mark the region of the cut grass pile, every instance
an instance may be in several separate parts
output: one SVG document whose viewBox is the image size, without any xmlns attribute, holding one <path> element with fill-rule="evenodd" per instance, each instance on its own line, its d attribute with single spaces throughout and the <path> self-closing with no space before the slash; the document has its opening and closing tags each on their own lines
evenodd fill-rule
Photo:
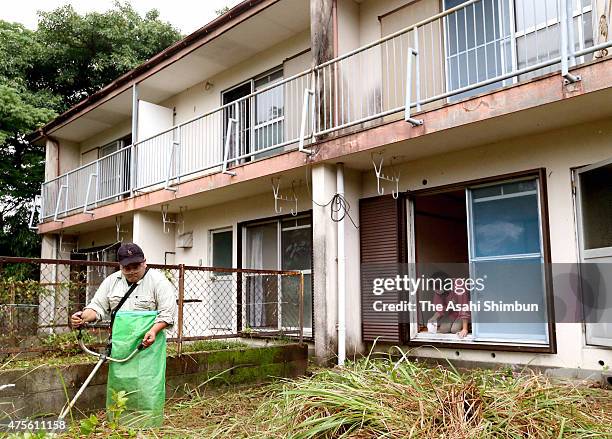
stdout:
<svg viewBox="0 0 612 439">
<path fill-rule="evenodd" d="M 531 372 L 513 373 L 510 369 L 458 371 L 449 364 L 444 367 L 409 361 L 403 355 L 402 360 L 365 358 L 341 368 L 315 370 L 310 376 L 292 380 L 284 379 L 267 385 L 212 388 L 201 385 L 184 397 L 171 399 L 166 403 L 164 427 L 157 429 L 137 432 L 128 430 L 110 430 L 102 413 L 98 414 L 99 423 L 95 431 L 84 435 L 77 423 L 65 437 L 105 437 L 114 436 L 208 438 L 438 438 L 612 438 L 612 398 L 610 392 L 603 389 L 554 380 Z"/>
<path fill-rule="evenodd" d="M 475 370 L 460 372 L 452 367 L 428 366 L 417 362 L 364 359 L 340 369 L 322 369 L 307 377 L 295 380 L 286 380 L 264 387 L 195 395 L 190 399 L 179 401 L 168 407 L 165 427 L 158 433 L 165 437 L 174 436 L 216 438 L 256 437 L 263 438 L 365 438 L 376 437 L 399 438 L 552 438 L 612 438 L 612 398 L 609 391 L 551 380 L 539 374 L 529 373 L 514 374 L 509 370 Z"/>
</svg>

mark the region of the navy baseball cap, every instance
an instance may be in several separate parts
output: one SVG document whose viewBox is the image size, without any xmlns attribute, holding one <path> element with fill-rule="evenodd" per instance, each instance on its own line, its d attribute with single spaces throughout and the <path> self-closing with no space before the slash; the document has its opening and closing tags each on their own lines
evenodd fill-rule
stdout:
<svg viewBox="0 0 612 439">
<path fill-rule="evenodd" d="M 145 261 L 143 250 L 137 245 L 133 243 L 126 243 L 121 245 L 117 251 L 117 259 L 120 265 L 123 266 L 136 263 L 141 263 Z"/>
</svg>

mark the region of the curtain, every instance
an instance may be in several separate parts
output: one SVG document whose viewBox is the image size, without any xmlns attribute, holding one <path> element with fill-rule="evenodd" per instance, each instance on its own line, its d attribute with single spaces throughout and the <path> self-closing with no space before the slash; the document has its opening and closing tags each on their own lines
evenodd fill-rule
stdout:
<svg viewBox="0 0 612 439">
<path fill-rule="evenodd" d="M 258 327 L 266 324 L 263 311 L 263 280 L 261 275 L 249 276 L 250 281 L 248 290 L 249 324 L 252 327 Z M 249 268 L 256 269 L 263 269 L 263 237 L 264 229 L 257 227 L 248 230 L 248 244 L 250 251 L 249 264 Z"/>
</svg>

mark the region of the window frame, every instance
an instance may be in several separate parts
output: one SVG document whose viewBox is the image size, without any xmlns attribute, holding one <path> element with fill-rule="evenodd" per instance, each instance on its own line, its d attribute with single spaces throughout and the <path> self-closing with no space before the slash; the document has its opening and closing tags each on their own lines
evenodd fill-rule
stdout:
<svg viewBox="0 0 612 439">
<path fill-rule="evenodd" d="M 262 74 L 257 76 L 252 79 L 254 93 L 258 91 L 272 86 L 276 83 L 282 81 L 284 78 L 284 69 L 282 64 Z M 274 123 L 283 122 L 285 119 L 285 111 L 284 92 L 283 94 L 283 109 L 282 116 L 277 117 L 258 124 L 256 122 L 256 103 L 253 103 L 255 107 L 251 117 L 252 121 L 253 136 L 256 137 L 255 131 L 265 127 Z M 260 80 L 279 72 L 282 74 L 279 77 L 267 82 L 263 87 L 258 87 L 256 83 Z"/>
<path fill-rule="evenodd" d="M 108 188 L 114 187 L 114 192 L 119 193 L 118 196 L 110 198 L 111 201 L 116 201 L 124 197 L 129 196 L 129 184 L 131 180 L 131 168 L 130 163 L 132 159 L 130 151 L 126 155 L 127 160 L 120 169 L 125 172 L 125 176 L 121 173 L 114 175 L 103 181 L 98 174 L 96 181 L 96 198 L 98 197 L 101 190 L 106 184 Z M 131 144 L 132 133 L 130 133 L 110 142 L 98 147 L 97 146 L 98 158 L 99 161 L 104 158 L 117 153 Z M 103 166 L 100 161 L 98 165 Z M 127 142 L 129 138 L 131 142 Z M 124 186 L 126 187 L 124 191 Z"/>
<path fill-rule="evenodd" d="M 208 233 L 209 241 L 208 252 L 208 256 L 209 266 L 215 268 L 214 261 L 214 235 L 220 233 L 225 233 L 230 232 L 231 236 L 230 251 L 232 256 L 232 260 L 231 267 L 219 267 L 222 268 L 233 268 L 234 263 L 234 235 L 232 226 L 223 227 L 214 229 L 210 229 Z M 231 276 L 233 272 L 228 272 L 216 271 L 211 273 L 211 279 L 218 277 L 226 277 Z"/>
<path fill-rule="evenodd" d="M 602 257 L 607 257 L 612 251 L 612 246 L 590 248 L 586 250 L 584 233 L 585 229 L 584 222 L 584 214 L 582 210 L 583 202 L 581 191 L 581 177 L 583 173 L 586 173 L 612 164 L 612 158 L 601 161 L 584 166 L 572 168 L 571 172 L 572 180 L 574 209 L 576 221 L 575 222 L 577 242 L 577 249 L 579 257 L 579 262 L 578 266 L 580 271 L 586 259 L 596 259 Z M 612 346 L 609 338 L 602 338 L 592 334 L 592 323 L 582 321 L 583 338 L 583 346 L 589 348 L 611 350 Z M 584 302 L 584 290 L 582 284 L 580 284 L 580 294 Z"/>
<path fill-rule="evenodd" d="M 508 69 L 517 70 L 522 59 L 518 49 L 519 39 L 527 39 L 529 35 L 535 34 L 560 23 L 559 16 L 540 21 L 523 29 L 519 29 L 518 9 L 517 0 L 492 0 L 497 3 L 498 12 L 494 29 L 494 39 L 490 42 L 485 42 L 481 45 L 476 44 L 471 49 L 462 51 L 457 50 L 453 55 L 449 54 L 449 46 L 450 16 L 445 16 L 443 20 L 443 36 L 445 85 L 447 92 L 461 88 L 461 68 L 458 64 L 458 88 L 453 89 L 451 81 L 451 69 L 449 59 L 454 58 L 458 60 L 460 53 L 465 55 L 466 61 L 470 50 L 477 51 L 479 47 L 484 47 L 486 57 L 486 45 L 495 44 L 496 63 L 500 57 L 501 69 L 500 74 L 504 74 Z M 583 6 L 581 0 L 572 0 L 574 4 L 572 10 L 572 21 L 573 25 L 578 19 L 578 32 L 575 36 L 575 41 L 578 45 L 578 50 L 584 49 L 585 30 L 580 18 L 589 13 L 594 14 L 593 7 L 593 0 L 589 5 Z M 451 103 L 472 97 L 486 91 L 479 88 L 448 97 L 446 101 Z M 499 81 L 504 85 L 515 84 L 519 82 L 520 78 L 516 76 L 510 79 Z M 505 48 L 506 40 L 509 40 L 510 64 L 507 63 Z M 446 6 L 446 0 L 441 0 L 441 12 L 451 9 Z M 503 34 L 506 18 L 509 23 L 508 35 Z M 469 81 L 470 77 L 469 65 L 466 69 Z M 584 57 L 580 57 L 579 63 L 584 63 Z M 509 14 L 507 18 L 503 15 L 505 11 Z M 498 38 L 495 37 L 495 32 L 499 32 Z M 496 76 L 499 76 L 496 66 Z M 529 60 L 523 60 L 526 64 Z"/>
<path fill-rule="evenodd" d="M 311 314 L 312 324 L 310 328 L 304 327 L 304 338 L 307 340 L 314 340 L 315 332 L 315 327 L 314 312 L 315 308 L 314 285 L 314 266 L 313 251 L 314 239 L 313 214 L 312 210 L 300 211 L 296 216 L 289 214 L 262 218 L 240 222 L 237 226 L 237 231 L 238 235 L 237 240 L 238 245 L 237 254 L 238 259 L 237 264 L 239 269 L 245 267 L 246 263 L 247 239 L 246 228 L 255 226 L 276 223 L 277 231 L 277 266 L 276 270 L 282 270 L 282 222 L 287 219 L 293 219 L 310 218 L 311 223 L 307 226 L 297 226 L 294 228 L 305 228 L 309 227 L 311 230 L 311 268 L 308 270 L 293 270 L 302 272 L 304 274 L 310 274 L 312 280 L 310 293 L 312 300 L 312 310 Z M 244 325 L 243 319 L 247 317 L 244 309 L 244 300 L 239 284 L 240 297 L 238 298 L 239 308 L 239 329 Z M 282 314 L 279 311 L 278 315 L 279 327 Z"/>
<path fill-rule="evenodd" d="M 447 192 L 453 190 L 466 190 L 478 187 L 499 184 L 506 182 L 537 178 L 539 195 L 538 200 L 540 223 L 541 251 L 545 269 L 543 277 L 545 305 L 547 320 L 548 343 L 518 342 L 505 340 L 501 341 L 475 341 L 471 334 L 464 339 L 458 339 L 454 334 L 446 335 L 436 334 L 437 338 L 432 337 L 420 336 L 415 331 L 416 313 L 409 313 L 409 323 L 406 327 L 404 337 L 408 346 L 435 346 L 441 348 L 484 350 L 489 350 L 493 349 L 514 352 L 557 353 L 556 326 L 554 308 L 554 297 L 550 264 L 551 258 L 547 192 L 546 185 L 546 172 L 545 168 L 540 168 L 458 182 L 404 193 L 405 214 L 402 219 L 402 226 L 407 233 L 404 252 L 407 256 L 403 262 L 409 263 L 414 271 L 415 251 L 414 218 L 413 205 L 411 201 L 413 196 L 434 194 Z M 470 209 L 467 203 L 465 209 Z"/>
<path fill-rule="evenodd" d="M 257 101 L 258 95 L 248 99 L 248 121 L 242 131 L 247 131 L 248 141 L 246 148 L 251 156 L 238 160 L 232 160 L 237 166 L 240 162 L 254 160 L 258 158 L 258 150 L 256 147 L 257 131 L 265 128 L 270 125 L 277 124 L 281 124 L 283 131 L 282 140 L 279 145 L 284 143 L 285 134 L 284 130 L 285 112 L 285 96 L 283 91 L 283 109 L 282 116 L 277 117 L 258 124 L 256 122 Z M 249 96 L 254 94 L 258 91 L 263 90 L 268 87 L 272 87 L 276 83 L 284 80 L 284 64 L 276 66 L 250 78 L 240 82 L 220 92 L 220 99 L 221 105 L 228 105 L 237 101 L 232 101 L 224 104 L 224 96 L 228 93 L 238 88 L 250 84 L 250 90 Z M 268 82 L 263 86 L 257 86 L 256 82 L 279 72 L 281 76 Z M 222 131 L 225 145 L 227 125 L 224 116 Z M 271 147 L 269 146 L 259 149 L 266 149 Z M 236 155 L 241 155 L 237 151 Z"/>
</svg>

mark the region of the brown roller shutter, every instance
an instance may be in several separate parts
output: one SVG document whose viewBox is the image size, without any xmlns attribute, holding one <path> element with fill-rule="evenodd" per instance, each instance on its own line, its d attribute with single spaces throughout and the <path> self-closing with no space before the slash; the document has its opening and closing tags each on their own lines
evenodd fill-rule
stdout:
<svg viewBox="0 0 612 439">
<path fill-rule="evenodd" d="M 361 282 L 362 336 L 364 341 L 373 341 L 377 339 L 381 341 L 399 343 L 404 342 L 405 325 L 401 323 L 398 313 L 388 312 L 376 312 L 373 307 L 373 303 L 384 298 L 384 303 L 398 303 L 400 300 L 397 292 L 386 292 L 381 296 L 375 296 L 372 291 L 374 278 L 387 276 L 393 277 L 397 274 L 398 264 L 405 261 L 405 236 L 403 224 L 404 211 L 403 206 L 405 202 L 401 199 L 395 200 L 390 195 L 360 200 L 360 236 L 361 258 Z"/>
</svg>

